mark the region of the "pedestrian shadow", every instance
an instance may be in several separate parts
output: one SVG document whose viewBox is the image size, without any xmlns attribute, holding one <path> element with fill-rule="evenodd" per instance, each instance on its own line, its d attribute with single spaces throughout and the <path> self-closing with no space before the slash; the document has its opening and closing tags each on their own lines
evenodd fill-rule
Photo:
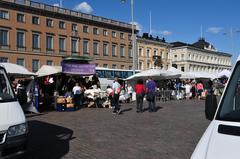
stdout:
<svg viewBox="0 0 240 159">
<path fill-rule="evenodd" d="M 163 109 L 163 107 L 157 106 L 156 106 L 155 110 L 156 108 L 156 112 L 161 109 Z M 149 108 L 145 108 L 144 107 L 143 112 L 148 111 L 149 111 Z"/>
<path fill-rule="evenodd" d="M 128 109 L 124 109 L 120 112 L 122 113 L 127 112 L 132 110 L 132 108 L 126 108 Z"/>
<path fill-rule="evenodd" d="M 70 146 L 69 144 L 70 140 L 75 139 L 71 136 L 73 135 L 73 131 L 70 129 L 59 126 L 39 121 L 30 121 L 28 122 L 29 128 L 28 145 L 27 152 L 24 157 L 24 159 L 33 159 L 31 158 L 38 159 L 45 159 L 43 158 L 59 159 L 63 157 L 69 152 L 69 148 Z"/>
</svg>

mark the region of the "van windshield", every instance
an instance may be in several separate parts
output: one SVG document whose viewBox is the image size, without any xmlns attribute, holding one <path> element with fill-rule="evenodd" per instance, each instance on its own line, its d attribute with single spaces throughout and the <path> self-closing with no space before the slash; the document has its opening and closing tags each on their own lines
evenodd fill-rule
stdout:
<svg viewBox="0 0 240 159">
<path fill-rule="evenodd" d="M 218 120 L 231 121 L 235 121 L 239 122 L 240 120 L 240 62 L 238 62 L 233 72 L 233 76 L 232 76 L 226 89 L 221 103 L 219 109 L 216 119 Z"/>
<path fill-rule="evenodd" d="M 0 69 L 0 104 L 1 102 L 5 102 L 14 101 L 15 99 L 15 97 L 12 89 L 6 74 L 4 70 L 2 69 Z"/>
</svg>

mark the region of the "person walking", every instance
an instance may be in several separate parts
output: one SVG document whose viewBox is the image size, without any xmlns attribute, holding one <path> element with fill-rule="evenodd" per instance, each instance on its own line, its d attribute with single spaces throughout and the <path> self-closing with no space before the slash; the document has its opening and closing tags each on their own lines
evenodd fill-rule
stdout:
<svg viewBox="0 0 240 159">
<path fill-rule="evenodd" d="M 137 82 L 136 87 L 135 85 L 136 97 L 136 102 L 137 106 L 136 107 L 137 111 L 135 112 L 139 113 L 142 113 L 143 111 L 143 99 L 145 95 L 146 90 L 144 84 L 143 85 L 143 80 L 141 79 L 140 78 Z"/>
<path fill-rule="evenodd" d="M 80 99 L 81 101 L 80 97 L 81 91 L 81 86 L 80 88 L 79 83 L 76 83 L 72 90 L 73 94 L 74 103 L 75 107 L 75 109 L 78 109 L 80 106 L 80 102 L 81 104 Z"/>
<path fill-rule="evenodd" d="M 132 101 L 133 87 L 129 84 L 131 83 L 128 83 L 127 88 L 127 92 L 129 100 L 130 103 Z"/>
<path fill-rule="evenodd" d="M 119 98 L 121 89 L 121 85 L 119 84 L 117 76 L 116 78 L 115 76 L 114 81 L 112 86 L 113 92 L 113 104 L 114 108 L 113 113 L 116 114 L 120 114 L 121 112 L 120 106 L 119 103 Z"/>
<path fill-rule="evenodd" d="M 147 98 L 146 96 L 149 106 L 149 112 L 154 112 L 156 111 L 155 104 L 155 97 L 156 85 L 155 81 L 151 78 L 149 78 L 147 84 L 146 82 L 146 86 Z"/>
<path fill-rule="evenodd" d="M 202 81 L 201 81 L 197 83 L 197 87 L 198 97 L 199 101 L 201 99 L 202 93 L 204 90 L 203 86 Z"/>
</svg>

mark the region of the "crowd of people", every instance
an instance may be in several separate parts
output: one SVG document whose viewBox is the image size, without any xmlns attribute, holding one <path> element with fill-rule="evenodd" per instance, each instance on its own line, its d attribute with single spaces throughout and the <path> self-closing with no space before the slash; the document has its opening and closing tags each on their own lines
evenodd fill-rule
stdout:
<svg viewBox="0 0 240 159">
<path fill-rule="evenodd" d="M 114 114 L 121 114 L 120 102 L 131 102 L 132 99 L 136 100 L 136 113 L 143 113 L 143 102 L 145 98 L 148 103 L 148 108 L 149 112 L 156 112 L 156 105 L 155 103 L 159 96 L 159 92 L 166 90 L 171 91 L 170 97 L 169 99 L 199 99 L 205 98 L 207 94 L 221 94 L 219 88 L 223 88 L 227 80 L 216 81 L 206 80 L 203 81 L 199 80 L 181 80 L 179 79 L 155 81 L 150 77 L 145 81 L 142 79 L 137 80 L 136 84 L 124 81 L 120 81 L 116 76 L 111 86 L 110 84 L 105 91 L 107 99 L 110 101 L 109 107 L 113 109 Z M 61 78 L 57 77 L 49 77 L 49 76 L 37 81 L 39 90 L 37 94 L 40 103 L 45 106 L 50 105 L 48 104 L 54 102 L 47 97 L 53 97 L 59 95 L 63 96 L 66 98 L 72 98 L 75 108 L 80 108 L 84 106 L 84 102 L 88 99 L 86 99 L 85 91 L 91 89 L 98 89 L 104 91 L 100 89 L 100 83 L 98 77 L 96 76 L 91 77 L 91 79 L 81 78 L 83 77 L 74 78 L 71 76 L 66 77 L 61 76 Z M 20 99 L 24 99 L 21 103 L 26 102 L 27 94 L 23 92 L 25 84 L 20 79 L 14 88 L 16 93 Z M 34 87 L 31 93 L 34 94 Z M 54 95 L 54 91 L 59 92 Z M 221 83 L 221 87 L 218 84 Z"/>
</svg>

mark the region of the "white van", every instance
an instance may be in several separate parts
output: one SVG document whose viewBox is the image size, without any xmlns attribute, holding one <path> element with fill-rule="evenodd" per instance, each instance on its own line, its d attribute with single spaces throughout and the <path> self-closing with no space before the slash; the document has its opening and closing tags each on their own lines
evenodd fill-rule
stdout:
<svg viewBox="0 0 240 159">
<path fill-rule="evenodd" d="M 218 106 L 217 105 L 216 96 L 209 96 L 206 100 L 205 112 L 208 119 L 212 121 L 203 135 L 193 153 L 190 159 L 240 159 L 240 155 L 239 151 L 240 147 L 240 59 L 238 59 L 231 76 L 228 81 Z"/>
<path fill-rule="evenodd" d="M 28 128 L 25 116 L 21 107 L 16 97 L 15 96 L 7 75 L 5 70 L 4 68 L 0 66 L 0 158 L 4 158 L 19 155 L 24 153 L 26 148 L 27 142 L 27 138 Z"/>
</svg>

